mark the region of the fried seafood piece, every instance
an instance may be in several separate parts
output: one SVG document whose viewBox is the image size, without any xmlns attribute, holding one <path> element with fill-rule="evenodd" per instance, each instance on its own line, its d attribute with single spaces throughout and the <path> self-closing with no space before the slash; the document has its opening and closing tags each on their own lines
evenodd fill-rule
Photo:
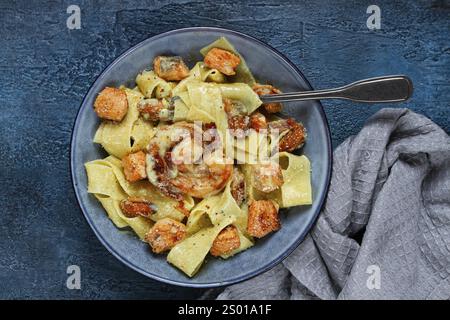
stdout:
<svg viewBox="0 0 450 320">
<path fill-rule="evenodd" d="M 186 234 L 186 228 L 184 224 L 175 220 L 168 218 L 163 218 L 165 219 L 158 220 L 145 236 L 146 243 L 147 241 L 155 253 L 161 253 L 169 250 L 185 238 Z"/>
<path fill-rule="evenodd" d="M 297 122 L 292 118 L 287 119 L 279 120 L 269 123 L 269 130 L 278 130 L 278 135 L 282 136 L 279 142 L 279 151 L 281 152 L 285 151 L 290 152 L 302 147 L 305 142 L 306 138 L 306 130 L 302 124 Z"/>
<path fill-rule="evenodd" d="M 236 167 L 234 167 L 233 170 L 230 187 L 232 196 L 236 202 L 238 206 L 241 206 L 242 204 L 245 200 L 246 194 L 245 181 L 244 174 Z"/>
<path fill-rule="evenodd" d="M 204 58 L 204 62 L 207 67 L 218 70 L 224 74 L 230 76 L 236 74 L 236 67 L 241 63 L 239 56 L 229 51 L 218 48 L 212 48 L 206 55 Z"/>
<path fill-rule="evenodd" d="M 259 96 L 264 95 L 277 94 L 281 93 L 281 91 L 271 85 L 254 84 L 253 89 Z M 282 104 L 280 103 L 267 103 L 262 105 L 264 106 L 264 107 L 267 112 L 272 113 L 276 113 L 281 111 L 282 109 Z"/>
<path fill-rule="evenodd" d="M 243 115 L 247 114 L 247 108 L 242 102 L 238 100 L 234 100 L 226 98 L 223 99 L 224 110 L 229 116 L 238 115 Z"/>
<path fill-rule="evenodd" d="M 168 121 L 173 119 L 173 108 L 172 110 L 171 105 L 168 101 L 161 99 L 157 99 L 152 98 L 148 99 L 143 99 L 139 102 L 137 106 L 141 116 L 146 120 L 152 121 L 154 122 L 162 120 L 163 121 Z"/>
<path fill-rule="evenodd" d="M 251 128 L 258 132 L 261 130 L 269 128 L 268 127 L 268 126 L 266 118 L 264 115 L 258 112 L 254 112 L 250 117 L 250 128 Z"/>
<path fill-rule="evenodd" d="M 259 238 L 263 237 L 269 233 L 278 230 L 281 226 L 278 215 L 278 205 L 274 201 L 270 200 L 252 200 L 249 205 L 247 231 L 249 235 Z"/>
<path fill-rule="evenodd" d="M 230 133 L 234 136 L 240 138 L 245 136 L 250 124 L 249 118 L 248 116 L 240 115 L 235 115 L 233 116 L 229 116 L 228 119 L 228 128 L 231 129 Z"/>
<path fill-rule="evenodd" d="M 122 159 L 122 164 L 126 180 L 130 182 L 135 182 L 147 178 L 146 169 L 146 154 L 142 151 L 137 151 L 139 152 L 129 154 Z"/>
<path fill-rule="evenodd" d="M 281 187 L 284 182 L 282 172 L 281 166 L 277 163 L 273 162 L 265 163 L 251 165 L 250 168 L 251 183 L 253 187 L 262 192 L 267 193 L 271 192 Z"/>
<path fill-rule="evenodd" d="M 126 94 L 123 90 L 116 88 L 106 87 L 99 93 L 94 103 L 94 109 L 98 116 L 103 119 L 108 120 L 119 122 L 124 118 L 127 113 L 128 109 L 128 102 Z"/>
<path fill-rule="evenodd" d="M 246 107 L 240 101 L 232 100 L 227 98 L 223 98 L 224 111 L 226 112 L 228 120 L 228 127 L 231 131 L 229 132 L 234 136 L 240 138 L 245 136 L 250 124 L 250 118 L 246 114 Z"/>
<path fill-rule="evenodd" d="M 126 217 L 131 218 L 142 216 L 148 218 L 154 213 L 156 212 L 156 207 L 152 203 L 145 199 L 132 197 L 126 198 L 128 199 L 123 199 L 120 203 L 120 207 L 123 213 Z"/>
<path fill-rule="evenodd" d="M 179 81 L 185 78 L 189 75 L 189 70 L 181 57 L 177 56 L 157 56 L 153 62 L 154 69 L 157 75 L 161 78 L 168 81 Z"/>
<path fill-rule="evenodd" d="M 210 250 L 211 255 L 215 256 L 219 256 L 231 253 L 234 250 L 240 247 L 240 239 L 238 231 L 236 227 L 231 225 L 223 229 L 218 235 L 215 239 L 212 246 Z"/>
</svg>

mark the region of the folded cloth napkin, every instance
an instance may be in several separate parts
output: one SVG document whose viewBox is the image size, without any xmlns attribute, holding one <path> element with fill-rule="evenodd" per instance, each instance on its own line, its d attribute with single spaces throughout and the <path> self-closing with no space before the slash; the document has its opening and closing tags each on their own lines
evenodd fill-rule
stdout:
<svg viewBox="0 0 450 320">
<path fill-rule="evenodd" d="M 369 119 L 359 134 L 349 138 L 334 151 L 332 179 L 327 199 L 315 225 L 300 246 L 281 264 L 256 278 L 219 290 L 208 292 L 205 297 L 224 299 L 450 299 L 450 138 L 441 128 L 425 117 L 405 109 L 383 109 Z"/>
</svg>

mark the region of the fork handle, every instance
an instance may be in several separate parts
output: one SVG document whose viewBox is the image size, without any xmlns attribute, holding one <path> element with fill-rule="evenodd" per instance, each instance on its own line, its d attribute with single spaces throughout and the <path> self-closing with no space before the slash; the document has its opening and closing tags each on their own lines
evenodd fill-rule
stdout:
<svg viewBox="0 0 450 320">
<path fill-rule="evenodd" d="M 360 102 L 378 103 L 385 102 L 399 102 L 408 100 L 411 96 L 413 92 L 413 85 L 411 79 L 403 75 L 396 75 L 392 76 L 386 76 L 366 79 L 355 82 L 345 86 L 333 89 L 310 91 L 264 95 L 260 97 L 264 103 L 296 101 L 303 100 L 338 99 L 345 99 Z"/>
</svg>

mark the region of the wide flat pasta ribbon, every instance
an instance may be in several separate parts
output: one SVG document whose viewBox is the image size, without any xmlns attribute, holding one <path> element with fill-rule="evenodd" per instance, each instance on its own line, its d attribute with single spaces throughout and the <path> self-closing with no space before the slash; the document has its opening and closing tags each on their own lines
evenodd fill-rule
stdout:
<svg viewBox="0 0 450 320">
<path fill-rule="evenodd" d="M 233 218 L 226 217 L 219 224 L 206 228 L 202 229 L 176 245 L 171 249 L 167 257 L 167 261 L 181 270 L 191 278 L 200 268 L 214 241 L 220 231 L 233 222 Z"/>
<path fill-rule="evenodd" d="M 135 81 L 140 90 L 145 97 L 150 98 L 155 97 L 159 99 L 162 98 L 169 97 L 171 93 L 172 89 L 171 84 L 162 79 L 163 78 L 158 77 L 154 71 L 144 71 L 138 75 Z"/>
<path fill-rule="evenodd" d="M 103 122 L 98 129 L 94 138 L 94 142 L 100 143 L 105 150 L 111 155 L 121 158 L 130 153 L 132 148 L 131 144 L 132 130 L 135 123 L 139 117 L 139 112 L 137 108 L 137 104 L 143 97 L 143 95 L 131 89 L 125 89 L 128 102 L 128 112 L 124 119 L 119 123 Z"/>
<path fill-rule="evenodd" d="M 108 161 L 104 160 L 95 160 L 85 164 L 88 177 L 88 192 L 93 193 L 103 206 L 112 222 L 119 228 L 130 226 L 140 239 L 144 239 L 145 233 L 152 227 L 152 222 L 144 217 L 138 217 L 130 218 L 123 215 L 119 205 L 120 201 L 126 198 L 127 196 L 116 177 L 113 169 Z"/>
<path fill-rule="evenodd" d="M 200 50 L 201 54 L 204 56 L 213 48 L 218 48 L 232 52 L 240 57 L 241 61 L 236 70 L 236 75 L 230 77 L 231 82 L 239 82 L 246 83 L 251 86 L 252 86 L 256 83 L 255 79 L 248 66 L 244 58 L 225 37 L 221 37 L 210 44 L 206 46 Z"/>
<path fill-rule="evenodd" d="M 291 154 L 287 152 L 282 152 L 277 154 L 282 168 L 282 173 L 284 182 L 282 186 L 278 189 L 269 193 L 265 193 L 258 190 L 252 186 L 252 181 L 253 177 L 250 176 L 249 163 L 242 166 L 244 173 L 248 194 L 250 199 L 259 200 L 268 199 L 276 201 L 281 208 L 284 208 L 301 205 L 307 205 L 312 204 L 311 171 L 310 160 L 304 155 L 300 156 Z"/>
<path fill-rule="evenodd" d="M 102 160 L 95 160 L 85 164 L 88 178 L 88 192 L 93 193 L 102 204 L 110 218 L 117 227 L 122 228 L 126 226 L 130 226 L 142 240 L 145 234 L 152 225 L 152 220 L 142 217 L 127 218 L 122 212 L 119 205 L 120 201 L 128 197 L 133 197 L 144 198 L 156 205 L 157 211 L 150 218 L 155 221 L 165 218 L 171 218 L 180 222 L 186 216 L 179 210 L 180 204 L 176 201 L 168 198 L 162 195 L 147 181 L 142 181 L 134 183 L 130 183 L 126 180 L 122 170 L 121 161 L 113 156 L 110 156 Z M 192 197 L 186 197 L 182 205 L 185 209 L 190 210 L 194 204 Z"/>
</svg>

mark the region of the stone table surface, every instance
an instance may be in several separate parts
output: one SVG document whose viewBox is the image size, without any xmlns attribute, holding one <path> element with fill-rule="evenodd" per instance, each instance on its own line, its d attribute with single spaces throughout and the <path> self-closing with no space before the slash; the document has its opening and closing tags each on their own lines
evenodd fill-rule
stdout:
<svg viewBox="0 0 450 320">
<path fill-rule="evenodd" d="M 149 37 L 172 29 L 195 26 L 219 26 L 243 32 L 265 41 L 286 55 L 301 69 L 315 88 L 333 87 L 367 77 L 388 74 L 408 74 L 415 84 L 414 96 L 405 106 L 430 118 L 449 132 L 450 122 L 450 1 L 375 1 L 381 10 L 381 30 L 369 30 L 365 22 L 369 16 L 366 11 L 373 1 L 257 1 L 195 1 L 191 0 L 167 1 L 15 1 L 0 0 L 0 109 L 0 204 L 0 299 L 34 298 L 91 299 L 154 298 L 179 299 L 200 297 L 204 290 L 175 287 L 151 280 L 131 270 L 114 258 L 99 242 L 84 219 L 76 201 L 71 183 L 69 163 L 70 136 L 77 111 L 88 88 L 105 67 L 126 49 Z M 359 130 L 367 118 L 384 106 L 380 104 L 366 105 L 331 100 L 323 102 L 331 128 L 334 147 Z M 66 286 L 68 265 L 78 265 L 81 269 L 81 290 L 69 290 Z M 73 3 L 81 8 L 81 29 L 69 30 L 66 25 L 67 9 Z"/>
</svg>

